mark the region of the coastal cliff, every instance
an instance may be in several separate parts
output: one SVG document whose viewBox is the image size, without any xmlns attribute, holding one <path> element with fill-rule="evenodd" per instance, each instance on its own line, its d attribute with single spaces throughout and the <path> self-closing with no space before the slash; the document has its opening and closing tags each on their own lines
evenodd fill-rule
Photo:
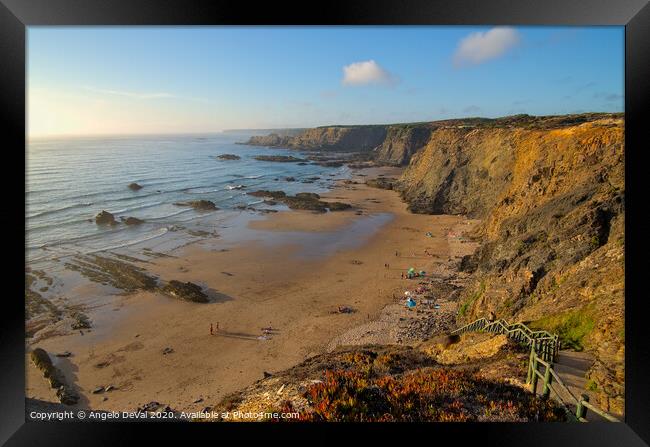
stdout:
<svg viewBox="0 0 650 447">
<path fill-rule="evenodd" d="M 470 237 L 481 241 L 481 246 L 473 255 L 464 257 L 459 268 L 473 274 L 473 283 L 461 295 L 459 321 L 470 321 L 493 313 L 499 318 L 530 322 L 530 326 L 559 333 L 564 348 L 591 351 L 596 361 L 588 375 L 590 389 L 598 394 L 601 408 L 619 414 L 623 413 L 624 379 L 624 125 L 621 115 L 579 115 L 530 121 L 525 119 L 508 125 L 440 128 L 433 132 L 425 148 L 413 156 L 399 183 L 400 192 L 412 211 L 422 213 L 464 214 L 482 219 L 483 223 Z"/>
<path fill-rule="evenodd" d="M 625 199 L 624 164 L 624 122 L 622 114 L 587 114 L 541 117 L 520 115 L 496 119 L 475 118 L 421 123 L 377 126 L 326 127 L 311 129 L 289 137 L 252 137 L 250 143 L 306 150 L 371 152 L 375 164 L 408 165 L 402 175 L 391 187 L 398 191 L 411 212 L 425 214 L 462 214 L 482 221 L 473 231 L 457 235 L 481 243 L 475 253 L 462 258 L 457 268 L 471 277 L 459 296 L 458 325 L 493 313 L 498 318 L 526 322 L 531 328 L 548 330 L 559 335 L 563 348 L 589 352 L 595 360 L 587 374 L 588 388 L 597 398 L 597 406 L 619 416 L 624 412 L 624 226 Z"/>
<path fill-rule="evenodd" d="M 381 144 L 387 135 L 386 126 L 328 126 L 308 129 L 293 136 L 286 135 L 282 136 L 276 133 L 265 136 L 254 136 L 245 144 L 254 145 L 285 147 L 295 149 L 306 150 L 363 152 L 372 150 Z"/>
</svg>

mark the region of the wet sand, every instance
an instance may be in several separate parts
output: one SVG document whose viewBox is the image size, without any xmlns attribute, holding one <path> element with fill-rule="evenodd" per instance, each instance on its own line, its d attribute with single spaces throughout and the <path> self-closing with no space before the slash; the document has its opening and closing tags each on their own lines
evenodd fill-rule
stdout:
<svg viewBox="0 0 650 447">
<path fill-rule="evenodd" d="M 395 302 L 412 283 L 399 277 L 410 267 L 431 272 L 447 269 L 463 251 L 446 237 L 450 229 L 463 230 L 467 224 L 465 217 L 418 215 L 409 213 L 396 192 L 372 188 L 359 184 L 341 184 L 322 198 L 352 203 L 356 210 L 320 214 L 304 211 L 281 212 L 250 222 L 248 230 L 252 238 L 234 244 L 222 241 L 210 241 L 191 245 L 141 266 L 165 280 L 191 281 L 207 287 L 212 302 L 207 304 L 182 302 L 157 294 L 142 292 L 129 295 L 104 297 L 112 304 L 101 311 L 115 313 L 119 318 L 90 314 L 98 328 L 83 335 L 76 333 L 44 339 L 35 344 L 51 353 L 71 351 L 72 357 L 54 359 L 82 396 L 77 407 L 121 411 L 130 411 L 150 401 L 157 401 L 180 411 L 197 411 L 213 405 L 225 395 L 262 378 L 265 373 L 285 369 L 313 355 L 324 352 L 334 338 L 355 327 L 379 318 L 384 307 Z M 38 371 L 27 359 L 27 397 L 56 402 L 56 397 Z M 380 173 L 393 177 L 400 172 L 392 167 L 359 171 L 367 176 L 352 178 L 359 182 Z M 115 390 L 99 394 L 91 393 L 96 387 L 113 385 Z M 352 307 L 353 313 L 336 313 L 340 305 Z M 274 328 L 266 339 L 260 339 L 264 327 Z M 171 348 L 174 352 L 163 354 L 164 348 Z M 210 323 L 216 334 L 210 336 Z M 434 256 L 425 256 L 425 248 Z"/>
</svg>

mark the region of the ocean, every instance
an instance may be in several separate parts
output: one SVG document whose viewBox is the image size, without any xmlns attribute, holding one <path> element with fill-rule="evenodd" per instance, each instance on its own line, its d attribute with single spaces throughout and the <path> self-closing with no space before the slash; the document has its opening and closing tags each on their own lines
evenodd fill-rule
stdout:
<svg viewBox="0 0 650 447">
<path fill-rule="evenodd" d="M 258 189 L 282 190 L 288 193 L 328 191 L 336 180 L 349 178 L 349 167 L 324 167 L 320 165 L 258 161 L 253 158 L 257 155 L 291 155 L 303 158 L 308 155 L 294 150 L 248 146 L 235 143 L 246 141 L 250 135 L 242 133 L 198 135 L 37 139 L 29 142 L 26 155 L 26 255 L 28 264 L 106 250 L 120 249 L 131 246 L 154 247 L 167 242 L 166 249 L 179 246 L 218 229 L 220 224 L 250 211 L 239 210 L 241 206 L 281 210 L 285 205 L 268 206 L 260 198 L 245 194 Z M 145 222 L 139 225 L 99 226 L 93 218 L 104 209 L 119 217 L 135 217 Z M 173 203 L 201 199 L 213 201 L 220 210 L 206 212 L 178 206 Z M 215 157 L 227 153 L 239 155 L 241 160 L 221 160 Z M 135 192 L 127 187 L 133 181 L 143 188 Z M 296 181 L 286 181 L 287 177 L 293 177 Z"/>
</svg>

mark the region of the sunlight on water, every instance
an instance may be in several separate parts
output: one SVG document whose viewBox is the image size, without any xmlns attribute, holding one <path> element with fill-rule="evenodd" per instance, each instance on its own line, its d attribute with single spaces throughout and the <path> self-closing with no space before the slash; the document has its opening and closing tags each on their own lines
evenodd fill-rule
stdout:
<svg viewBox="0 0 650 447">
<path fill-rule="evenodd" d="M 26 189 L 27 255 L 29 261 L 125 246 L 169 235 L 181 226 L 185 229 L 208 224 L 213 226 L 243 205 L 276 209 L 245 193 L 259 189 L 282 190 L 290 194 L 301 192 L 323 192 L 331 186 L 333 180 L 348 177 L 348 168 L 328 168 L 312 164 L 278 163 L 254 160 L 255 155 L 285 154 L 287 150 L 234 144 L 249 139 L 245 134 L 215 134 L 204 136 L 165 136 L 57 139 L 31 141 L 28 146 L 27 158 Z M 145 221 L 142 225 L 106 227 L 96 225 L 93 217 L 103 209 L 115 214 L 116 218 L 131 216 Z M 220 210 L 206 213 L 178 206 L 173 203 L 193 200 L 211 200 Z M 228 153 L 240 155 L 241 160 L 219 160 L 216 156 Z M 133 181 L 143 188 L 135 192 L 127 187 Z M 312 183 L 306 183 L 310 177 L 321 177 Z M 292 156 L 305 156 L 292 150 Z M 296 181 L 285 181 L 286 177 L 294 177 Z"/>
</svg>

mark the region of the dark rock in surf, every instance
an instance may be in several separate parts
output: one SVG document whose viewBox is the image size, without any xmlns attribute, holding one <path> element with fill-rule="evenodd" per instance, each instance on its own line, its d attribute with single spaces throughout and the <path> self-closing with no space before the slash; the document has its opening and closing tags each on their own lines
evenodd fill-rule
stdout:
<svg viewBox="0 0 650 447">
<path fill-rule="evenodd" d="M 256 190 L 258 191 L 252 191 L 247 193 L 247 195 L 249 195 L 257 197 L 270 197 L 276 199 L 280 199 L 286 196 L 286 193 L 282 191 Z"/>
<path fill-rule="evenodd" d="M 241 159 L 241 157 L 237 155 L 231 154 L 222 154 L 216 157 L 219 159 L 226 160 L 237 160 Z"/>
<path fill-rule="evenodd" d="M 137 183 L 133 182 L 128 185 L 128 188 L 134 191 L 136 191 L 142 189 L 143 187 Z"/>
<path fill-rule="evenodd" d="M 116 225 L 117 223 L 113 214 L 104 210 L 103 210 L 98 214 L 96 215 L 95 220 L 96 224 L 103 225 Z"/>
<path fill-rule="evenodd" d="M 259 161 L 280 162 L 304 162 L 304 160 L 302 159 L 291 156 L 271 155 L 259 155 L 254 157 L 254 159 Z"/>
<path fill-rule="evenodd" d="M 127 225 L 138 225 L 144 223 L 144 221 L 140 219 L 133 217 L 121 217 L 122 222 L 123 222 Z"/>
<path fill-rule="evenodd" d="M 198 210 L 216 210 L 218 209 L 215 204 L 211 201 L 207 200 L 196 200 L 198 201 L 178 202 L 174 203 L 174 205 L 179 206 L 188 206 Z"/>
</svg>

